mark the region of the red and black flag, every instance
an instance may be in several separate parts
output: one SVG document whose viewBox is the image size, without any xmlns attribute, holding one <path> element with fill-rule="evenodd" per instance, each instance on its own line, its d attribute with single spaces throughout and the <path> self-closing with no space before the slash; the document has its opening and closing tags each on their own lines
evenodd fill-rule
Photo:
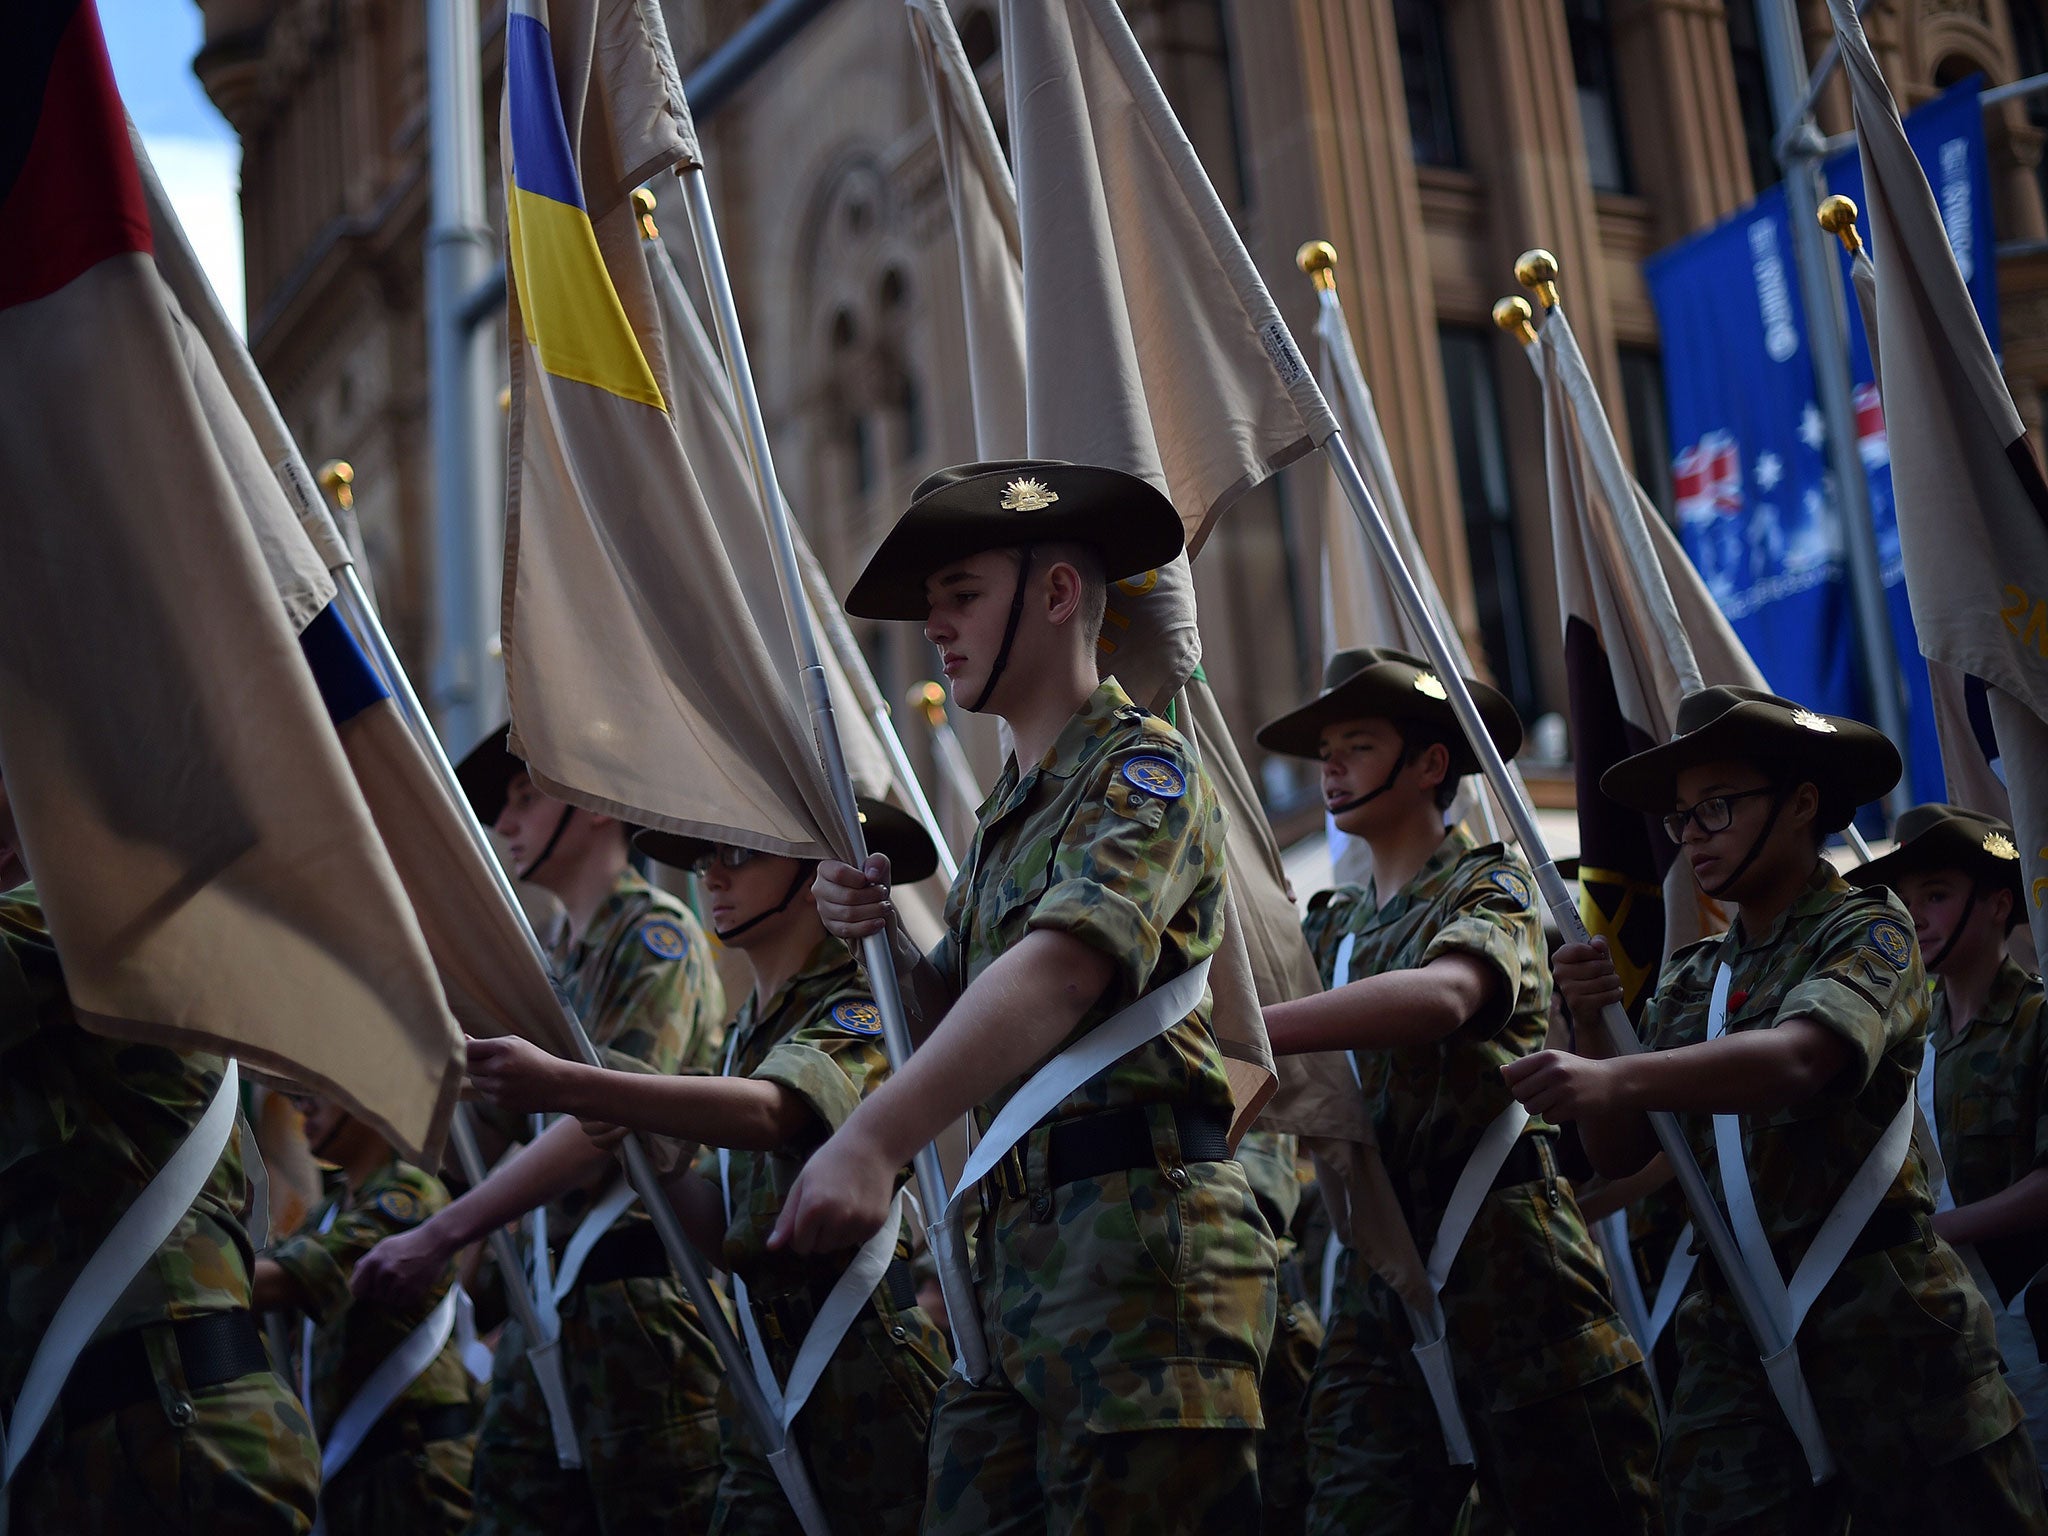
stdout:
<svg viewBox="0 0 2048 1536">
<path fill-rule="evenodd" d="M 250 494 L 282 495 L 245 430 L 204 390 L 192 334 L 156 266 L 149 202 L 94 6 L 87 0 L 27 0 L 10 8 L 0 66 L 0 480 L 0 768 L 30 871 L 80 1020 L 109 1035 L 232 1055 L 332 1093 L 418 1158 L 437 1148 L 460 1087 L 462 1047 L 416 921 L 340 745 L 298 637 L 335 595 L 331 578 L 310 551 L 280 568 L 251 521 Z"/>
</svg>

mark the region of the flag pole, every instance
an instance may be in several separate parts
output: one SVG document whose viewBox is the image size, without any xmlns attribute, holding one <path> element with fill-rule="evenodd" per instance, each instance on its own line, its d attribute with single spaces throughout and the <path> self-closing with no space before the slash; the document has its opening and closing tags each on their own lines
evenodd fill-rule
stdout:
<svg viewBox="0 0 2048 1536">
<path fill-rule="evenodd" d="M 913 685 L 906 701 L 923 715 L 934 744 L 935 755 L 945 775 L 948 787 L 970 814 L 988 793 L 978 783 L 956 731 L 950 724 L 945 707 L 946 691 L 936 680 L 926 680 Z"/>
<path fill-rule="evenodd" d="M 941 869 L 950 883 L 958 874 L 958 863 L 925 794 L 894 725 L 889 705 L 876 685 L 865 660 L 846 625 L 824 573 L 808 550 L 799 550 L 805 589 L 815 614 L 824 625 L 835 656 L 890 759 L 894 779 L 914 813 L 934 842 Z M 659 202 L 652 188 L 643 186 L 633 190 L 631 197 L 642 242 L 657 249 L 651 261 L 657 282 L 669 290 L 674 304 L 691 305 L 660 236 L 656 217 Z M 729 393 L 717 400 L 736 433 L 741 430 Z"/>
<path fill-rule="evenodd" d="M 1652 545 L 1638 485 L 1630 475 L 1562 304 L 1558 286 L 1560 270 L 1557 258 L 1547 250 L 1533 248 L 1517 259 L 1513 270 L 1518 281 L 1535 293 L 1546 314 L 1540 335 L 1527 300 L 1507 298 L 1495 306 L 1495 323 L 1516 335 L 1538 370 L 1557 365 L 1602 490 L 1614 514 L 1614 525 L 1653 626 L 1678 679 L 1681 696 L 1696 693 L 1706 687 L 1689 636 L 1680 617 L 1660 558 Z M 1861 863 L 1871 861 L 1869 847 L 1852 822 L 1843 835 Z"/>
<path fill-rule="evenodd" d="M 1463 730 L 1507 814 L 1565 942 L 1591 943 L 1577 904 L 1548 851 L 1531 806 L 1512 777 L 1456 665 L 1451 648 L 1401 555 L 1393 534 L 1339 431 L 1323 443 L 1343 490 L 1419 634 Z M 1674 1114 L 1657 1110 L 1647 1115 L 1657 1140 L 1671 1165 L 1700 1232 L 1764 1358 L 1773 1359 L 1787 1350 L 1791 1341 L 1766 1303 Z M 1833 1474 L 1833 1462 L 1807 1402 L 1804 1426 L 1797 1404 L 1786 1404 L 1787 1414 L 1801 1440 L 1816 1484 Z M 1644 1049 L 1620 1003 L 1605 1007 L 1601 1021 L 1616 1052 L 1633 1056 Z"/>
<path fill-rule="evenodd" d="M 346 552 L 314 479 L 267 386 L 220 305 L 131 126 L 131 132 L 157 232 L 157 259 L 179 273 L 189 291 L 205 298 L 192 318 L 292 504 L 302 517 L 325 522 L 332 546 Z M 649 1214 L 671 1264 L 693 1302 L 741 1409 L 764 1444 L 790 1453 L 777 1461 L 776 1472 L 808 1536 L 829 1536 L 830 1527 L 805 1468 L 759 1388 L 714 1287 L 671 1206 L 639 1136 L 629 1134 L 622 1147 L 628 1179 Z M 544 973 L 552 973 L 548 958 L 482 825 L 462 791 L 452 765 L 350 559 L 332 566 L 340 612 L 389 688 L 395 704 L 455 808 L 499 894 Z M 561 1004 L 563 1027 L 584 1063 L 601 1068 L 604 1063 L 573 1009 Z M 523 1268 L 514 1249 L 507 1264 L 494 1239 L 514 1307 L 539 1316 L 530 1291 L 521 1294 Z M 471 1162 L 475 1138 L 456 1131 L 456 1150 L 469 1178 L 483 1174 L 481 1155 Z M 558 1458 L 563 1444 L 564 1424 L 554 1424 Z"/>
<path fill-rule="evenodd" d="M 733 393 L 741 409 L 749 460 L 762 506 L 774 532 L 786 610 L 802 664 L 807 703 L 846 836 L 858 861 L 866 857 L 866 844 L 823 666 L 818 636 L 809 611 L 787 505 L 780 492 L 762 410 L 753 380 L 703 167 L 690 164 L 677 168 Z M 932 1251 L 961 1366 L 970 1381 L 986 1380 L 990 1361 L 966 1250 L 964 1226 L 948 1217 L 950 1188 L 936 1142 L 918 1151 L 913 1166 L 927 1200 L 925 1235 Z M 864 964 L 880 1015 L 886 1053 L 893 1069 L 900 1069 L 914 1050 L 899 988 L 890 933 L 886 930 L 863 941 Z"/>
<path fill-rule="evenodd" d="M 1398 482 L 1363 370 L 1352 342 L 1335 275 L 1337 253 L 1330 241 L 1316 240 L 1299 247 L 1295 265 L 1309 278 L 1317 296 L 1320 313 L 1317 333 L 1322 337 L 1348 407 L 1348 415 L 1361 440 L 1362 449 L 1382 483 L 1398 495 Z M 1456 627 L 1414 534 L 1412 521 L 1399 506 L 1388 510 L 1390 523 L 1404 547 L 1410 568 L 1445 633 L 1456 633 Z M 1489 843 L 1505 842 L 1492 795 L 1483 793 L 1476 798 Z M 1509 765 L 1519 781 L 1519 769 Z"/>
</svg>

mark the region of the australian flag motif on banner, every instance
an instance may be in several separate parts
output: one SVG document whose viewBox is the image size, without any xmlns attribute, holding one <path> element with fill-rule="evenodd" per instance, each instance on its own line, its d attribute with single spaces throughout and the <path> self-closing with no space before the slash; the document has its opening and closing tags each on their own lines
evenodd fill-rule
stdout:
<svg viewBox="0 0 2048 1536">
<path fill-rule="evenodd" d="M 1872 716 L 1859 676 L 1846 566 L 1789 217 L 1814 218 L 1814 210 L 1790 210 L 1779 186 L 1714 228 L 1650 261 L 1646 271 L 1660 323 L 1674 465 L 1674 507 L 1681 541 L 1773 690 L 1824 711 Z M 1941 799 L 1943 779 L 1926 672 L 1909 610 L 1893 502 L 1884 424 L 1862 321 L 1852 298 L 1848 306 L 1858 436 L 1897 654 L 1906 683 L 1910 741 L 1903 744 L 1914 798 Z M 1905 118 L 1906 132 L 1940 200 L 1947 229 L 1989 337 L 1998 339 L 1989 178 L 1977 81 L 1973 78 Z M 1828 189 L 1861 200 L 1863 177 L 1852 147 L 1826 166 Z"/>
</svg>

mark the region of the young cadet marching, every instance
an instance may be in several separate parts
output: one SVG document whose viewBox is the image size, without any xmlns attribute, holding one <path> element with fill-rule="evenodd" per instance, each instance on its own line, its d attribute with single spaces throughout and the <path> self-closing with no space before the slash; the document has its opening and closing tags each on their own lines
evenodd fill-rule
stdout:
<svg viewBox="0 0 2048 1536">
<path fill-rule="evenodd" d="M 1386 1167 L 1438 1290 L 1433 1308 L 1410 1302 L 1348 1253 L 1308 1405 L 1312 1533 L 1450 1531 L 1477 1478 L 1484 1506 L 1520 1529 L 1637 1532 L 1657 1529 L 1655 1411 L 1640 1352 L 1623 1327 L 1587 1226 L 1558 1167 L 1554 1130 L 1520 1110 L 1499 1072 L 1544 1045 L 1551 987 L 1530 870 L 1518 852 L 1443 824 L 1461 778 L 1479 767 L 1437 677 L 1417 657 L 1370 647 L 1333 656 L 1320 695 L 1258 732 L 1267 750 L 1321 761 L 1325 805 L 1339 826 L 1373 848 L 1374 886 L 1323 892 L 1312 900 L 1303 928 L 1329 991 L 1265 1010 L 1275 1052 L 1350 1050 Z M 1504 759 L 1520 747 L 1522 724 L 1502 694 L 1466 680 Z"/>
<path fill-rule="evenodd" d="M 472 1515 L 469 1488 L 477 1414 L 455 1336 L 455 1274 L 452 1262 L 420 1301 L 400 1310 L 353 1298 L 348 1280 L 355 1263 L 387 1236 L 409 1230 L 447 1205 L 449 1195 L 436 1177 L 401 1159 L 378 1132 L 337 1105 L 302 1093 L 293 1097 L 304 1117 L 307 1146 L 315 1158 L 338 1169 L 337 1185 L 300 1231 L 255 1260 L 253 1300 L 258 1310 L 296 1309 L 307 1313 L 301 1345 L 301 1395 L 322 1444 L 321 1524 L 329 1536 L 460 1536 Z"/>
<path fill-rule="evenodd" d="M 425 1295 L 460 1249 L 532 1211 L 543 1209 L 550 1243 L 536 1292 L 560 1314 L 562 1363 L 583 1466 L 563 1470 L 522 1327 L 513 1319 L 501 1333 L 477 1445 L 472 1485 L 476 1536 L 575 1536 L 579 1533 L 697 1532 L 708 1518 L 718 1475 L 717 1360 L 644 1212 L 637 1208 L 611 1153 L 592 1144 L 575 1119 L 560 1119 L 481 1184 L 411 1230 L 384 1240 L 358 1264 L 352 1283 L 356 1294 L 403 1306 Z M 700 926 L 684 904 L 649 885 L 630 865 L 626 824 L 543 795 L 496 732 L 466 758 L 457 772 L 479 818 L 495 826 L 523 880 L 554 892 L 569 914 L 570 930 L 557 964 L 557 983 L 610 1067 L 658 1075 L 717 1069 L 724 995 Z"/>
<path fill-rule="evenodd" d="M 949 1362 L 944 1339 L 918 1304 L 900 1221 L 863 1286 L 845 1254 L 804 1257 L 765 1249 L 789 1188 L 811 1154 L 889 1074 L 876 1007 L 849 948 L 822 928 L 811 889 L 816 863 L 645 830 L 636 845 L 663 863 L 695 870 L 718 938 L 748 956 L 756 984 L 731 1028 L 722 1076 L 657 1078 L 599 1071 L 509 1039 L 471 1042 L 471 1074 L 480 1093 L 506 1108 L 556 1110 L 705 1144 L 699 1168 L 668 1186 L 703 1252 L 718 1255 L 751 1313 L 741 1324 L 771 1403 L 792 1389 L 798 1359 L 820 1359 L 823 1367 L 793 1417 L 794 1433 L 824 1504 L 844 1529 L 908 1536 L 918 1530 L 925 1502 L 924 1446 L 933 1406 Z M 721 1399 L 724 1466 L 710 1528 L 719 1536 L 781 1536 L 800 1527 L 727 1389 Z M 915 882 L 937 869 L 937 853 L 922 827 L 898 809 L 864 798 L 860 805 L 868 845 L 887 856 L 897 879 Z M 844 1279 L 842 1306 L 829 1304 Z"/>
<path fill-rule="evenodd" d="M 2030 1284 L 2048 1261 L 2048 1028 L 2042 982 L 2008 957 L 2007 936 L 2025 917 L 2022 865 L 2010 825 L 1982 813 L 1937 803 L 1913 808 L 1898 820 L 1895 851 L 1847 874 L 1855 886 L 1887 886 L 1908 906 L 1934 987 L 1918 1087 L 1919 1104 L 1939 1150 L 1928 1158 L 1937 1205 L 1932 1224 L 1970 1266 L 1995 1314 L 2008 1380 L 2026 1411 L 2037 1457 L 2048 1448 L 2048 1369 L 2039 1362 L 2039 1340 L 2048 1337 L 2048 1296 L 2036 1295 Z"/>
<path fill-rule="evenodd" d="M 1933 1204 L 1921 1159 L 1909 1155 L 1915 1079 L 1922 1060 L 1927 989 L 1907 912 L 1883 889 L 1854 890 L 1819 856 L 1823 839 L 1896 783 L 1902 767 L 1892 743 L 1866 726 L 1751 689 L 1708 687 L 1680 703 L 1673 740 L 1611 767 L 1601 789 L 1620 804 L 1661 815 L 1704 892 L 1735 909 L 1729 933 L 1678 952 L 1641 1018 L 1648 1053 L 1608 1058 L 1599 1012 L 1622 993 L 1603 945 L 1565 945 L 1553 961 L 1587 1057 L 1547 1051 L 1506 1069 L 1516 1094 L 1533 1112 L 1578 1120 L 1594 1167 L 1615 1178 L 1637 1171 L 1656 1150 L 1646 1112 L 1677 1113 L 1746 1250 L 1765 1253 L 1787 1289 L 1813 1300 L 1802 1316 L 1791 1312 L 1797 1357 L 1839 1472 L 1819 1488 L 1759 1363 L 1757 1348 L 1711 1258 L 1704 1256 L 1673 1324 L 1681 1368 L 1672 1389 L 1662 1472 L 1668 1527 L 1675 1532 L 1786 1531 L 2038 1532 L 2048 1525 L 2038 1472 L 2017 1403 L 2001 1379 L 1992 1318 L 1959 1258 L 1931 1225 Z"/>
<path fill-rule="evenodd" d="M 1006 720 L 1017 751 L 984 807 L 968 861 L 946 904 L 947 935 L 911 979 L 934 1029 L 909 1062 L 853 1113 L 797 1177 L 769 1247 L 834 1252 L 864 1241 L 886 1221 L 898 1170 L 934 1134 L 978 1106 L 993 1172 L 961 1197 L 975 1226 L 979 1324 L 992 1360 L 987 1381 L 948 1380 L 932 1424 L 927 1532 L 1256 1530 L 1259 1378 L 1275 1315 L 1274 1242 L 1228 1146 L 1232 1096 L 1209 1021 L 1206 963 L 1220 942 L 1224 892 L 1222 812 L 1186 741 L 1095 671 L 1106 580 L 1132 578 L 1171 561 L 1182 547 L 1178 515 L 1149 484 L 1109 469 L 1045 461 L 964 465 L 929 477 L 851 591 L 848 613 L 919 622 L 940 651 L 956 702 Z M 888 873 L 879 857 L 864 871 L 825 863 L 815 886 L 825 926 L 850 943 L 885 927 Z"/>
<path fill-rule="evenodd" d="M 0 1389 L 11 1455 L 23 1458 L 0 1500 L 9 1500 L 17 1533 L 134 1531 L 146 1511 L 150 1530 L 208 1535 L 305 1532 L 312 1526 L 319 1483 L 318 1452 L 299 1402 L 270 1365 L 250 1305 L 251 1242 L 241 1219 L 248 1192 L 225 1063 L 216 1056 L 180 1053 L 87 1032 L 73 1012 L 62 968 L 21 855 L 4 785 L 0 782 L 0 1269 L 6 1296 L 0 1315 Z M 85 1342 L 39 1430 L 24 1420 L 24 1383 L 60 1308 L 95 1255 L 115 1265 Z M 116 1223 L 149 1190 L 183 1211 L 169 1237 L 153 1249 L 118 1253 L 107 1245 Z M 188 1180 L 171 1163 L 185 1146 L 198 1154 Z"/>
</svg>

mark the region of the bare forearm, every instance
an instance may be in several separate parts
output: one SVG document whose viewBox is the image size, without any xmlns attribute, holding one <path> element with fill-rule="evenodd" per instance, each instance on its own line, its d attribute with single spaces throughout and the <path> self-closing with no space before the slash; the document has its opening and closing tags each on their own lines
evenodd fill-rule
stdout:
<svg viewBox="0 0 2048 1536">
<path fill-rule="evenodd" d="M 1110 962 L 1064 934 L 1033 933 L 978 977 L 923 1046 L 853 1113 L 840 1134 L 869 1140 L 888 1162 L 901 1166 L 946 1126 L 1042 1061 L 1075 1027 L 1107 983 Z"/>
<path fill-rule="evenodd" d="M 1593 1189 L 1578 1189 L 1577 1194 L 1582 1213 L 1589 1222 L 1596 1222 L 1615 1211 L 1624 1209 L 1668 1183 L 1673 1176 L 1668 1160 L 1659 1152 L 1635 1173 L 1609 1178 Z"/>
<path fill-rule="evenodd" d="M 564 1117 L 490 1177 L 429 1219 L 450 1251 L 474 1242 L 567 1192 L 581 1186 L 612 1161 L 611 1154 L 592 1146 L 575 1119 Z"/>
<path fill-rule="evenodd" d="M 727 1226 L 722 1195 L 719 1189 L 692 1169 L 682 1169 L 665 1181 L 664 1192 L 693 1246 L 717 1267 L 724 1267 L 720 1262 Z"/>
<path fill-rule="evenodd" d="M 1269 1039 L 1276 1055 L 1337 1050 L 1381 1050 L 1439 1041 L 1454 1032 L 1474 1011 L 1464 990 L 1449 984 L 1437 961 L 1425 968 L 1387 972 L 1304 998 L 1273 1005 L 1263 1010 Z"/>
<path fill-rule="evenodd" d="M 778 1084 L 749 1078 L 658 1075 L 597 1069 L 579 1064 L 565 1079 L 562 1108 L 573 1116 L 737 1150 L 772 1150 L 788 1144 L 802 1129 L 811 1115 L 802 1101 Z"/>
<path fill-rule="evenodd" d="M 1770 1028 L 1748 1031 L 1672 1050 L 1648 1051 L 1615 1061 L 1618 1109 L 1641 1114 L 1658 1110 L 1701 1115 L 1774 1113 L 1797 1106 L 1821 1091 L 1850 1061 L 1849 1047 L 1829 1030 L 1803 1019 L 1792 1019 Z"/>
<path fill-rule="evenodd" d="M 1950 1242 L 1975 1244 L 2048 1229 L 2048 1169 L 2035 1169 L 2004 1190 L 1981 1201 L 1972 1202 L 1937 1217 L 1938 1228 Z"/>
<path fill-rule="evenodd" d="M 289 1307 L 304 1307 L 306 1300 L 303 1291 L 291 1273 L 273 1259 L 259 1257 L 254 1263 L 251 1274 L 251 1308 L 256 1311 L 278 1310 Z"/>
</svg>

